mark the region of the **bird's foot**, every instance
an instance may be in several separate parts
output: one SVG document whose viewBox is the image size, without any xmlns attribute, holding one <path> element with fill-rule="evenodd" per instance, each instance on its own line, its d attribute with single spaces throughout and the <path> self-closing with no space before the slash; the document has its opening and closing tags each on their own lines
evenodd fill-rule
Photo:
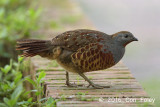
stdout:
<svg viewBox="0 0 160 107">
<path fill-rule="evenodd" d="M 110 86 L 109 85 L 105 86 L 97 85 L 99 84 L 92 84 L 94 83 L 90 84 L 86 87 L 88 87 L 92 86 L 93 88 L 100 89 L 106 88 L 110 88 Z"/>
<path fill-rule="evenodd" d="M 76 87 L 85 86 L 82 84 L 77 84 L 68 82 L 65 84 L 69 87 Z"/>
</svg>

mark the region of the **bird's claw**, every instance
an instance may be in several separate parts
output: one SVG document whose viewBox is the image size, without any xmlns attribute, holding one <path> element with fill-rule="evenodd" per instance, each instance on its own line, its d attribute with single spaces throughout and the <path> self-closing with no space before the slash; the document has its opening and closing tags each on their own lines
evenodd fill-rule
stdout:
<svg viewBox="0 0 160 107">
<path fill-rule="evenodd" d="M 88 87 L 92 86 L 93 88 L 100 89 L 106 88 L 110 88 L 110 86 L 103 86 L 96 84 L 90 84 L 86 87 Z"/>
<path fill-rule="evenodd" d="M 72 83 L 74 84 L 70 83 L 67 83 L 65 84 L 69 87 L 76 87 L 83 86 L 83 84 L 78 84 Z"/>
</svg>

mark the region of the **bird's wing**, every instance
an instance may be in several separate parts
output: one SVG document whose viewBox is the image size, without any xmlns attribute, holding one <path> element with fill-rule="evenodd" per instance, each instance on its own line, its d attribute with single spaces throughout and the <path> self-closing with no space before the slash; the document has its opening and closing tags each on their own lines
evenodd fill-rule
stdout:
<svg viewBox="0 0 160 107">
<path fill-rule="evenodd" d="M 105 33 L 93 30 L 81 29 L 77 29 L 79 30 L 68 31 L 61 34 L 52 39 L 52 44 L 56 46 L 56 45 L 59 46 L 60 46 L 65 49 L 75 52 L 80 48 L 81 48 L 90 44 L 91 43 L 95 43 L 100 42 L 104 40 L 104 34 L 106 37 L 107 33 L 106 35 Z"/>
<path fill-rule="evenodd" d="M 90 44 L 86 46 L 79 49 L 77 50 L 79 51 L 75 52 L 71 55 L 72 59 L 72 62 L 83 70 L 82 72 L 86 72 L 98 70 L 105 69 L 110 67 L 114 65 L 115 64 L 113 56 L 111 52 L 111 51 L 108 50 L 103 44 L 97 43 L 90 43 Z"/>
</svg>

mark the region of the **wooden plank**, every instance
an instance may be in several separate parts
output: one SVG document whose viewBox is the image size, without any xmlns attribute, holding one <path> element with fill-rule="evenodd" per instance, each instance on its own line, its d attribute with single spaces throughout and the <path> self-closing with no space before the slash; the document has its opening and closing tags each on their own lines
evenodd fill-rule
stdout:
<svg viewBox="0 0 160 107">
<path fill-rule="evenodd" d="M 121 61 L 120 63 L 119 63 L 115 66 L 109 69 L 105 70 L 90 72 L 86 73 L 86 77 L 87 76 L 95 83 L 103 85 L 108 85 L 112 86 L 109 88 L 99 89 L 95 89 L 91 87 L 88 88 L 83 86 L 84 87 L 67 87 L 65 84 L 65 71 L 60 67 L 50 67 L 46 68 L 41 66 L 40 69 L 42 69 L 46 72 L 45 85 L 45 96 L 48 97 L 52 97 L 55 99 L 61 99 L 63 95 L 63 98 L 66 100 L 57 102 L 57 107 L 95 107 L 99 106 L 102 107 L 110 106 L 117 107 L 115 106 L 122 107 L 120 106 L 131 107 L 142 106 L 146 103 L 140 102 L 139 98 L 150 98 L 142 88 L 140 84 L 138 83 L 129 70 Z M 70 73 L 70 79 L 72 83 L 88 85 L 88 83 L 82 78 L 76 74 L 74 73 Z M 109 98 L 110 100 L 111 98 L 115 99 L 118 98 L 124 102 L 118 102 L 112 103 L 114 102 L 108 102 Z M 136 99 L 136 102 L 127 102 L 126 100 L 127 98 Z M 39 63 L 43 65 L 46 65 L 51 62 L 46 61 Z M 42 58 L 38 58 L 39 61 Z M 99 100 L 103 98 L 103 101 Z M 150 106 L 152 106 L 151 103 Z M 38 60 L 37 63 L 38 65 Z M 37 69 L 38 71 L 38 66 Z"/>
</svg>

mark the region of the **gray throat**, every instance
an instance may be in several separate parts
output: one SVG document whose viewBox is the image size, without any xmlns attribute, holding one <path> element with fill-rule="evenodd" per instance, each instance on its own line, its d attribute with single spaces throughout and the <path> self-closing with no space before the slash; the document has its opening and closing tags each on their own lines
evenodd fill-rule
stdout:
<svg viewBox="0 0 160 107">
<path fill-rule="evenodd" d="M 114 48 L 113 52 L 114 50 L 113 55 L 115 61 L 115 65 L 116 64 L 121 60 L 124 55 L 125 51 L 125 48 L 122 46 L 116 46 L 116 48 Z"/>
</svg>

